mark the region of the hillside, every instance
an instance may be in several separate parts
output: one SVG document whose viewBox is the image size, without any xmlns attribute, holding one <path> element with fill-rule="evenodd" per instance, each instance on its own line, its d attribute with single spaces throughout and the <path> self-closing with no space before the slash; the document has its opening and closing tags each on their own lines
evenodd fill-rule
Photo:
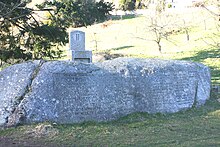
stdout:
<svg viewBox="0 0 220 147">
<path fill-rule="evenodd" d="M 211 67 L 213 79 L 219 78 L 220 72 L 220 50 L 215 45 L 220 38 L 215 35 L 219 28 L 217 26 L 218 21 L 207 11 L 201 8 L 195 8 L 193 9 L 184 9 L 178 10 L 174 9 L 167 11 L 165 15 L 158 20 L 158 25 L 168 27 L 160 32 L 168 34 L 167 38 L 162 38 L 160 43 L 162 48 L 161 52 L 159 52 L 157 43 L 155 41 L 155 32 L 149 31 L 149 26 L 151 26 L 151 19 L 154 15 L 153 11 L 145 10 L 139 10 L 135 14 L 112 16 L 112 19 L 103 23 L 81 28 L 75 28 L 86 32 L 86 50 L 93 50 L 93 62 L 100 62 L 104 60 L 119 57 L 155 58 L 170 59 L 185 60 L 189 60 L 203 63 Z M 68 48 L 67 44 L 64 50 Z M 219 80 L 214 82 L 220 83 Z"/>
</svg>

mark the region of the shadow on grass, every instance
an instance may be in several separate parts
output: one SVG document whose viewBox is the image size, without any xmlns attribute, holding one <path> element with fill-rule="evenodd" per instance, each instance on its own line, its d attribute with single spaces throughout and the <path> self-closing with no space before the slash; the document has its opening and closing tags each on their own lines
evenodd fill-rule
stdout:
<svg viewBox="0 0 220 147">
<path fill-rule="evenodd" d="M 121 20 L 132 19 L 138 17 L 138 15 L 132 14 L 127 14 L 125 15 L 112 15 L 111 18 L 113 20 Z"/>
<path fill-rule="evenodd" d="M 197 107 L 188 109 L 189 110 L 183 110 L 179 112 L 171 114 L 165 114 L 159 113 L 153 114 L 149 114 L 145 112 L 141 112 L 133 113 L 118 119 L 118 120 L 113 121 L 113 124 L 117 124 L 126 123 L 126 124 L 138 122 L 147 121 L 150 125 L 152 123 L 154 126 L 156 121 L 160 123 L 164 121 L 166 122 L 167 120 L 172 119 L 176 119 L 181 121 L 183 119 L 190 119 L 196 117 L 206 116 L 215 111 L 220 110 L 220 104 L 217 100 L 218 96 L 213 94 L 212 92 L 211 98 L 208 100 L 207 101 L 204 106 Z"/>
<path fill-rule="evenodd" d="M 134 47 L 135 46 L 123 46 L 121 47 L 109 49 L 110 51 L 121 50 Z"/>
<path fill-rule="evenodd" d="M 205 60 L 205 59 L 212 58 L 220 58 L 220 49 L 213 49 L 211 50 L 206 50 L 198 51 L 195 56 L 189 57 L 181 58 L 181 60 L 188 60 L 197 62 L 201 62 Z"/>
<path fill-rule="evenodd" d="M 104 60 L 110 60 L 121 57 L 126 57 L 126 55 L 119 53 L 113 53 L 110 51 L 114 51 L 121 50 L 134 47 L 135 46 L 121 46 L 121 47 L 109 49 L 101 52 L 99 52 L 96 54 L 103 56 Z"/>
<path fill-rule="evenodd" d="M 208 50 L 204 50 L 196 52 L 196 54 L 194 56 L 181 58 L 180 60 L 189 60 L 195 62 L 203 62 L 207 59 L 218 59 L 220 58 L 220 49 L 212 49 Z M 211 70 L 212 78 L 212 82 L 217 83 L 215 84 L 220 84 L 220 69 L 219 71 L 220 67 L 219 68 L 220 64 L 219 62 L 218 64 L 218 60 L 216 60 L 215 65 L 209 65 L 209 66 Z"/>
</svg>

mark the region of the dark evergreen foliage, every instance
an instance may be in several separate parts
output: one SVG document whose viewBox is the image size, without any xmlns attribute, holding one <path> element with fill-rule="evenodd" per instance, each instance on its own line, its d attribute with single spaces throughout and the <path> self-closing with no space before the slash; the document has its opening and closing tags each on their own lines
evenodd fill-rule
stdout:
<svg viewBox="0 0 220 147">
<path fill-rule="evenodd" d="M 68 36 L 66 30 L 70 26 L 74 27 L 91 25 L 95 22 L 103 21 L 106 19 L 113 7 L 112 3 L 107 3 L 102 1 L 98 2 L 86 2 L 78 0 L 77 1 L 67 0 L 62 0 L 50 2 L 46 2 L 42 4 L 37 6 L 39 8 L 36 10 L 27 7 L 27 4 L 31 2 L 30 0 L 1 0 L 0 3 L 0 59 L 1 63 L 6 62 L 11 64 L 25 60 L 34 59 L 51 58 L 49 59 L 60 58 L 62 55 L 62 50 L 58 47 L 61 45 L 65 45 L 68 41 Z M 41 18 L 38 14 L 39 11 L 49 11 L 47 20 Z"/>
<path fill-rule="evenodd" d="M 136 7 L 136 0 L 121 0 L 120 3 L 120 8 L 125 11 L 127 10 L 131 11 L 135 9 Z"/>
</svg>

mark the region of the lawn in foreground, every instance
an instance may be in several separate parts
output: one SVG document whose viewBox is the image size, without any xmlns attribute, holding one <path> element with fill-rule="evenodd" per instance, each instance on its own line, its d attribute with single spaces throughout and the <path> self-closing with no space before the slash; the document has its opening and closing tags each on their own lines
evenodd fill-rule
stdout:
<svg viewBox="0 0 220 147">
<path fill-rule="evenodd" d="M 46 135 L 48 136 L 37 136 L 30 135 L 30 130 L 34 130 L 34 128 L 40 124 L 20 126 L 16 128 L 10 128 L 5 130 L 1 130 L 0 137 L 9 137 L 13 142 L 19 141 L 21 145 L 24 141 L 27 144 L 38 144 L 51 145 L 51 144 L 59 146 L 65 145 L 66 146 L 140 146 L 163 146 L 167 147 L 182 146 L 199 146 L 197 147 L 205 146 L 220 146 L 220 105 L 219 98 L 216 94 L 211 97 L 204 106 L 198 108 L 194 108 L 174 114 L 160 114 L 134 113 L 114 121 L 104 123 L 90 122 L 86 122 L 78 124 L 66 125 L 62 125 L 52 124 L 53 127 L 59 131 L 55 136 Z M 47 122 L 46 124 L 51 124 Z"/>
</svg>

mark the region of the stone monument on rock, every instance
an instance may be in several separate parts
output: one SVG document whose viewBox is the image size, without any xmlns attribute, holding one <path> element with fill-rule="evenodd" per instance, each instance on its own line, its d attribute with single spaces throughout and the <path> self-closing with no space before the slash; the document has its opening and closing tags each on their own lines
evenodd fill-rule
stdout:
<svg viewBox="0 0 220 147">
<path fill-rule="evenodd" d="M 69 33 L 69 40 L 70 48 L 69 48 L 71 56 L 71 60 L 77 62 L 91 63 L 92 61 L 92 51 L 85 50 L 85 32 L 83 32 L 78 30 L 74 30 Z"/>
</svg>

